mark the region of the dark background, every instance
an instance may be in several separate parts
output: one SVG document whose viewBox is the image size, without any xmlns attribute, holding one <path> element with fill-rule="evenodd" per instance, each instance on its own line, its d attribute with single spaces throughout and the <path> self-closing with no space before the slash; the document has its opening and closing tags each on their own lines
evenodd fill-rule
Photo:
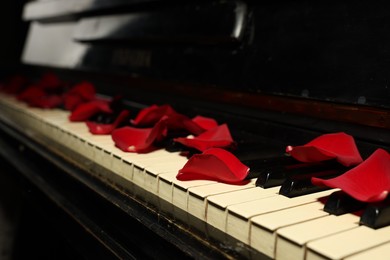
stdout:
<svg viewBox="0 0 390 260">
<path fill-rule="evenodd" d="M 0 47 L 0 74 L 10 73 L 17 69 L 20 63 L 20 57 L 25 37 L 27 30 L 27 23 L 23 22 L 21 18 L 23 6 L 26 1 L 22 0 L 15 0 L 11 1 L 5 1 L 1 4 L 0 11 L 0 30 L 1 34 Z"/>
</svg>

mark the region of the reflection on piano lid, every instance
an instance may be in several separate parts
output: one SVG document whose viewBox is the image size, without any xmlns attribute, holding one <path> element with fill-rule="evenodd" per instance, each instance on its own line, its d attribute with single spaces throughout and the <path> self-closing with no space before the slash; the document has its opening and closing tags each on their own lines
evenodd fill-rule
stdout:
<svg viewBox="0 0 390 260">
<path fill-rule="evenodd" d="M 364 159 L 378 148 L 390 149 L 389 78 L 387 24 L 388 8 L 367 3 L 326 2 L 286 4 L 280 1 L 266 4 L 253 1 L 193 1 L 189 2 L 146 0 L 122 1 L 75 1 L 31 1 L 25 6 L 24 19 L 31 24 L 23 55 L 23 72 L 33 77 L 48 69 L 55 71 L 66 82 L 93 81 L 101 95 L 123 94 L 133 111 L 154 103 L 160 104 L 169 103 L 176 109 L 190 116 L 199 114 L 216 118 L 219 123 L 228 123 L 243 159 L 253 163 L 253 168 L 280 155 L 286 146 L 303 144 L 323 133 L 343 131 L 353 136 Z M 53 154 L 49 161 L 59 155 L 75 163 L 83 170 L 80 176 L 94 176 L 94 182 L 107 184 L 110 189 L 109 200 L 126 212 L 132 208 L 115 197 L 119 194 L 136 201 L 160 218 L 185 233 L 226 257 L 265 257 L 283 259 L 356 259 L 387 250 L 390 239 L 388 226 L 375 229 L 359 226 L 360 218 L 354 210 L 337 217 L 323 210 L 324 203 L 335 190 L 326 190 L 290 198 L 278 194 L 284 181 L 290 181 L 286 190 L 296 184 L 306 184 L 301 175 L 289 179 L 283 176 L 267 190 L 256 186 L 257 175 L 244 185 L 230 185 L 204 180 L 184 182 L 176 179 L 177 171 L 188 161 L 178 153 L 159 150 L 145 154 L 125 153 L 116 148 L 109 136 L 92 136 L 83 123 L 70 123 L 66 112 L 59 110 L 42 110 L 28 107 L 2 95 L 0 99 L 2 128 L 16 129 Z M 157 227 L 170 233 L 158 222 L 147 222 L 148 228 Z M 176 238 L 169 242 L 178 245 L 182 238 Z M 10 129 L 5 135 L 18 139 Z M 118 244 L 126 245 L 126 241 L 118 239 Z M 88 186 L 93 182 L 80 181 Z M 199 254 L 207 256 L 207 249 Z M 281 169 L 283 162 L 274 167 Z"/>
</svg>

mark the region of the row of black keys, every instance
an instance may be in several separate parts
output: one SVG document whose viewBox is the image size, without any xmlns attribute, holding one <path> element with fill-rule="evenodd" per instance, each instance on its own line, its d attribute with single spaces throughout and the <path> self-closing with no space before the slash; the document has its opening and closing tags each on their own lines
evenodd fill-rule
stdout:
<svg viewBox="0 0 390 260">
<path fill-rule="evenodd" d="M 277 186 L 281 186 L 279 194 L 291 198 L 325 190 L 330 188 L 324 186 L 316 186 L 312 184 L 311 177 L 318 177 L 324 179 L 330 179 L 345 173 L 349 168 L 343 166 L 335 161 L 328 161 L 316 163 L 301 163 L 290 157 L 285 156 L 266 159 L 258 160 L 243 161 L 243 163 L 249 166 L 251 170 L 247 178 L 250 179 L 257 178 L 256 185 L 263 188 L 268 188 Z M 361 214 L 360 220 L 360 224 L 376 229 L 381 227 L 390 225 L 390 204 L 389 198 L 380 203 L 369 204 L 364 202 L 358 201 L 342 191 L 336 191 L 329 196 L 326 201 L 324 207 L 324 211 L 334 215 L 341 215 L 347 213 L 356 213 Z"/>
</svg>

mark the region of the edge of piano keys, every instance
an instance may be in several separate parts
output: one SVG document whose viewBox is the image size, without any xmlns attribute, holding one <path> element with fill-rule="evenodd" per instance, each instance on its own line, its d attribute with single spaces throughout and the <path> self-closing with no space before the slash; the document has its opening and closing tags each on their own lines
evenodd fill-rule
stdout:
<svg viewBox="0 0 390 260">
<path fill-rule="evenodd" d="M 352 214 L 346 214 L 340 216 L 330 215 L 315 219 L 289 227 L 282 228 L 277 231 L 277 256 L 281 259 L 290 259 L 290 256 L 305 257 L 307 250 L 307 243 L 320 239 L 324 237 L 355 228 L 358 226 L 359 217 Z"/>
<path fill-rule="evenodd" d="M 298 206 L 264 214 L 251 218 L 252 223 L 250 233 L 250 240 L 251 246 L 257 248 L 267 255 L 273 258 L 282 259 L 278 253 L 277 248 L 279 241 L 277 241 L 277 231 L 285 227 L 292 226 L 304 222 L 319 218 L 328 215 L 328 213 L 322 210 L 323 206 L 321 202 L 317 201 Z M 293 256 L 290 251 L 286 259 L 304 259 L 303 255 L 301 258 Z"/>
</svg>

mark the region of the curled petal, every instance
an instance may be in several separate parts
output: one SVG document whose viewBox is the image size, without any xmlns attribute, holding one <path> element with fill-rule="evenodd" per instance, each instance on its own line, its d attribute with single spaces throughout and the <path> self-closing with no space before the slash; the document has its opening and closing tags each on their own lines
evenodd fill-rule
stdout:
<svg viewBox="0 0 390 260">
<path fill-rule="evenodd" d="M 194 148 L 200 151 L 204 151 L 210 148 L 216 147 L 223 148 L 228 148 L 234 145 L 234 142 L 232 138 L 229 130 L 226 124 L 221 124 L 223 125 L 218 126 L 203 133 L 198 136 L 191 138 L 175 138 L 174 141 L 178 142 L 188 147 Z"/>
<path fill-rule="evenodd" d="M 227 183 L 238 183 L 243 181 L 249 172 L 249 168 L 245 165 L 240 162 L 234 155 L 227 151 L 223 149 L 217 148 L 212 148 L 200 154 L 193 155 L 179 172 L 177 176 L 177 180 L 200 180 L 198 179 L 207 180 L 212 180 L 219 181 Z"/>
<path fill-rule="evenodd" d="M 88 128 L 91 133 L 96 134 L 102 135 L 109 134 L 115 129 L 125 120 L 128 118 L 129 114 L 130 114 L 128 110 L 123 110 L 117 117 L 113 123 L 111 124 L 103 124 L 91 121 L 87 121 L 86 123 Z"/>
<path fill-rule="evenodd" d="M 136 126 L 151 126 L 158 122 L 163 116 L 166 116 L 171 114 L 175 112 L 171 106 L 167 105 L 157 106 L 158 105 L 153 105 L 151 106 L 146 108 L 140 111 L 134 120 L 130 121 Z"/>
<path fill-rule="evenodd" d="M 74 109 L 69 117 L 70 122 L 71 121 L 85 121 L 89 119 L 90 117 L 99 112 L 112 113 L 112 111 L 109 105 L 109 102 L 105 100 L 95 100 L 86 103 L 80 104 L 75 110 Z"/>
<path fill-rule="evenodd" d="M 286 148 L 286 152 L 296 159 L 303 162 L 315 162 L 327 160 L 332 159 L 336 159 L 340 163 L 345 166 L 351 166 L 356 165 L 362 162 L 361 156 L 354 141 L 353 137 L 344 133 L 334 133 L 323 135 L 302 146 L 294 146 L 296 147 L 289 146 Z"/>
<path fill-rule="evenodd" d="M 390 190 L 390 154 L 382 149 L 377 149 L 372 155 L 359 165 L 339 176 L 334 178 L 325 180 L 317 178 L 312 178 L 312 184 L 320 186 L 327 186 L 333 188 L 339 188 L 356 199 L 365 202 L 375 202 L 384 200 Z"/>
<path fill-rule="evenodd" d="M 112 138 L 115 143 L 115 145 L 123 151 L 128 152 L 138 152 L 142 153 L 147 152 L 153 150 L 153 143 L 157 141 L 161 141 L 166 135 L 167 131 L 166 121 L 164 118 L 155 124 L 153 128 L 144 128 L 144 129 L 126 126 L 115 130 L 112 133 Z"/>
</svg>

